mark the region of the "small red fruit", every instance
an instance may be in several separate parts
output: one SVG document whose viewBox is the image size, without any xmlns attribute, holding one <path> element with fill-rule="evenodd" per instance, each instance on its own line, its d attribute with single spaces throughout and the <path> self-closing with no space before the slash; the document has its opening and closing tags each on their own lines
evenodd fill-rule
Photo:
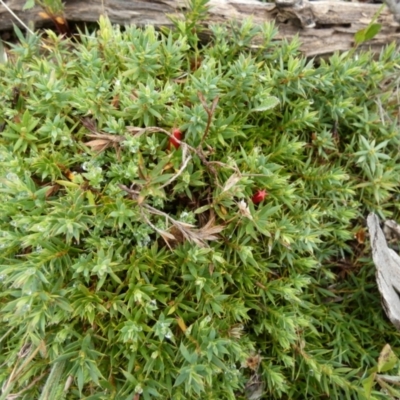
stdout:
<svg viewBox="0 0 400 400">
<path fill-rule="evenodd" d="M 182 138 L 182 133 L 180 129 L 178 128 L 174 128 L 172 131 L 172 137 L 169 138 L 169 143 L 168 141 L 167 149 L 170 150 L 172 144 L 177 150 L 180 146 L 180 142 L 179 142 Z"/>
<path fill-rule="evenodd" d="M 262 190 L 257 190 L 253 196 L 252 195 L 252 200 L 254 204 L 258 204 L 262 202 L 267 195 L 268 197 L 268 194 L 266 190 L 264 189 Z"/>
</svg>

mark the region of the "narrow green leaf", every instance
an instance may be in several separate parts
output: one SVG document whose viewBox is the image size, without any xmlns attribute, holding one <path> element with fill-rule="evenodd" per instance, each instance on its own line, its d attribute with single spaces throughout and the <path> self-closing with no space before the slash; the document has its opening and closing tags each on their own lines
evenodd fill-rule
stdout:
<svg viewBox="0 0 400 400">
<path fill-rule="evenodd" d="M 365 29 L 361 29 L 355 33 L 354 39 L 356 44 L 360 44 L 364 42 L 365 42 Z"/>
<path fill-rule="evenodd" d="M 365 41 L 370 40 L 376 36 L 380 31 L 382 26 L 380 25 L 382 24 L 374 23 L 367 27 L 367 29 L 364 36 L 365 36 Z"/>
<path fill-rule="evenodd" d="M 33 0 L 27 0 L 25 4 L 22 9 L 23 10 L 27 10 L 33 8 L 35 5 L 35 1 Z"/>
<path fill-rule="evenodd" d="M 192 359 L 192 358 L 186 347 L 182 342 L 180 346 L 180 351 L 183 356 L 186 360 L 187 362 L 191 363 Z"/>
<path fill-rule="evenodd" d="M 251 110 L 253 112 L 260 112 L 269 110 L 277 106 L 280 102 L 278 98 L 273 96 L 271 96 L 265 99 L 264 99 L 261 105 Z"/>
</svg>

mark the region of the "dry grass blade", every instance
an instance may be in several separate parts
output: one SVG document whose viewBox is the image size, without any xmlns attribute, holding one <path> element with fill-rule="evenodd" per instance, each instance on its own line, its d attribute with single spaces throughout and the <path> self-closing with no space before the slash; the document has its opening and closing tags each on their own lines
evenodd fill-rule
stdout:
<svg viewBox="0 0 400 400">
<path fill-rule="evenodd" d="M 218 238 L 217 234 L 221 232 L 224 228 L 224 226 L 220 225 L 214 225 L 215 220 L 215 216 L 211 216 L 210 219 L 205 226 L 198 230 L 198 233 L 200 240 L 209 240 L 207 241 L 217 240 Z"/>
<path fill-rule="evenodd" d="M 199 229 L 196 228 L 191 225 L 178 221 L 171 219 L 170 220 L 175 228 L 177 228 L 181 233 L 184 239 L 195 243 L 201 247 L 205 246 L 207 241 L 217 240 L 219 238 L 216 235 L 224 229 L 224 227 L 220 225 L 214 225 L 215 218 L 211 218 L 205 226 Z"/>
<path fill-rule="evenodd" d="M 187 166 L 189 162 L 192 158 L 189 154 L 187 157 L 187 148 L 188 147 L 184 146 L 182 152 L 182 164 L 180 168 L 177 172 L 177 173 L 172 176 L 168 181 L 161 186 L 161 188 L 163 188 L 167 186 L 173 182 L 183 173 Z"/>
<path fill-rule="evenodd" d="M 142 128 L 133 126 L 127 126 L 126 128 L 128 132 L 134 136 L 139 137 L 146 132 L 146 128 Z"/>
<path fill-rule="evenodd" d="M 241 176 L 235 173 L 233 173 L 226 182 L 222 190 L 222 192 L 224 192 L 228 191 L 233 187 L 240 181 L 241 177 Z"/>
<path fill-rule="evenodd" d="M 94 139 L 84 144 L 89 147 L 96 152 L 100 153 L 106 150 L 107 148 L 112 147 L 118 152 L 119 148 L 119 144 L 125 140 L 125 137 L 117 135 L 111 135 L 102 133 L 98 131 L 96 125 L 94 121 L 88 118 L 82 119 L 82 124 L 92 133 L 85 136 Z"/>
<path fill-rule="evenodd" d="M 82 118 L 81 121 L 83 126 L 88 129 L 88 130 L 94 134 L 99 134 L 101 133 L 97 131 L 97 128 L 95 123 L 92 119 L 88 118 Z"/>
<path fill-rule="evenodd" d="M 89 147 L 93 150 L 98 153 L 100 153 L 104 151 L 110 146 L 110 142 L 106 140 L 102 139 L 96 139 L 98 140 L 93 140 L 89 142 L 86 142 L 85 145 Z"/>
<path fill-rule="evenodd" d="M 195 228 L 193 225 L 178 221 L 174 219 L 167 214 L 148 205 L 144 204 L 142 207 L 148 210 L 151 214 L 163 216 L 172 224 L 171 230 L 179 232 L 183 240 L 188 240 L 202 247 L 207 246 L 206 241 L 218 240 L 217 234 L 221 232 L 225 227 L 221 225 L 214 225 L 215 217 L 212 215 L 206 225 L 199 229 Z M 172 236 L 173 240 L 177 240 L 175 236 L 163 231 L 161 231 L 152 224 L 144 213 L 142 211 L 142 215 L 147 224 L 160 234 L 170 247 L 166 233 Z"/>
<path fill-rule="evenodd" d="M 89 147 L 93 150 L 99 153 L 105 150 L 110 147 L 114 147 L 114 148 L 120 144 L 122 142 L 126 139 L 122 136 L 121 136 L 101 134 L 97 133 L 99 134 L 89 134 L 85 136 L 87 136 L 95 139 L 85 143 L 85 145 Z"/>
</svg>

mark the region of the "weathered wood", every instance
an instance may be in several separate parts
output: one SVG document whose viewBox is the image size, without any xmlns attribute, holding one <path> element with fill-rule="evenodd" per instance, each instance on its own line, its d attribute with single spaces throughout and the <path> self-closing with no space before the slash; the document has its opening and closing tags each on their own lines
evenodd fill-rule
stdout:
<svg viewBox="0 0 400 400">
<path fill-rule="evenodd" d="M 400 291 L 400 257 L 395 251 L 388 247 L 384 233 L 380 227 L 379 218 L 372 213 L 368 216 L 367 221 L 370 237 L 373 260 L 376 267 L 376 278 L 379 291 L 381 294 L 383 307 L 388 317 L 395 327 L 400 331 L 400 299 L 399 295 Z M 392 233 L 399 235 L 400 230 L 400 226 L 393 221 L 388 221 L 385 227 L 392 230 Z"/>
<path fill-rule="evenodd" d="M 306 56 L 322 56 L 338 51 L 344 51 L 352 48 L 354 41 L 354 34 L 360 29 L 365 28 L 381 5 L 338 1 L 321 1 L 309 2 L 305 0 L 300 4 L 292 4 L 290 0 L 277 0 L 277 4 L 273 3 L 263 3 L 257 0 L 210 0 L 210 16 L 207 23 L 212 23 L 230 20 L 236 20 L 240 21 L 251 16 L 256 23 L 261 23 L 267 21 L 275 21 L 279 31 L 278 38 L 285 38 L 290 39 L 298 34 L 302 43 L 301 49 Z M 150 0 L 146 1 L 116 0 L 85 0 L 66 0 L 65 15 L 68 20 L 77 21 L 96 22 L 101 14 L 107 14 L 112 22 L 123 25 L 134 24 L 141 26 L 150 24 L 158 27 L 171 25 L 167 15 L 179 15 L 184 11 L 186 0 Z M 383 45 L 400 40 L 399 25 L 395 20 L 386 7 L 377 21 L 382 24 L 382 31 L 366 45 L 375 51 L 379 51 Z M 34 21 L 36 26 L 40 26 L 45 22 L 39 15 L 40 8 L 36 7 L 30 10 L 22 11 L 26 0 L 5 0 L 6 4 L 25 22 Z M 11 29 L 15 21 L 4 7 L 0 5 L 0 31 Z"/>
</svg>

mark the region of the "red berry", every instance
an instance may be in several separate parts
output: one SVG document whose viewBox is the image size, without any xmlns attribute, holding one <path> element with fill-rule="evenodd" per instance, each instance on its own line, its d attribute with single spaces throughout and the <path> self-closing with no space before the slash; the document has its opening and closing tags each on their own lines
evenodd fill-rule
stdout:
<svg viewBox="0 0 400 400">
<path fill-rule="evenodd" d="M 257 190 L 253 196 L 252 195 L 252 200 L 254 204 L 258 204 L 262 202 L 267 195 L 268 197 L 268 194 L 265 189 L 261 190 Z"/>
<path fill-rule="evenodd" d="M 179 128 L 174 128 L 172 131 L 172 133 L 173 137 L 170 137 L 169 140 L 167 147 L 168 151 L 171 147 L 172 144 L 177 150 L 180 146 L 180 142 L 177 141 L 182 139 L 182 133 Z M 176 140 L 177 139 L 179 140 Z"/>
</svg>

